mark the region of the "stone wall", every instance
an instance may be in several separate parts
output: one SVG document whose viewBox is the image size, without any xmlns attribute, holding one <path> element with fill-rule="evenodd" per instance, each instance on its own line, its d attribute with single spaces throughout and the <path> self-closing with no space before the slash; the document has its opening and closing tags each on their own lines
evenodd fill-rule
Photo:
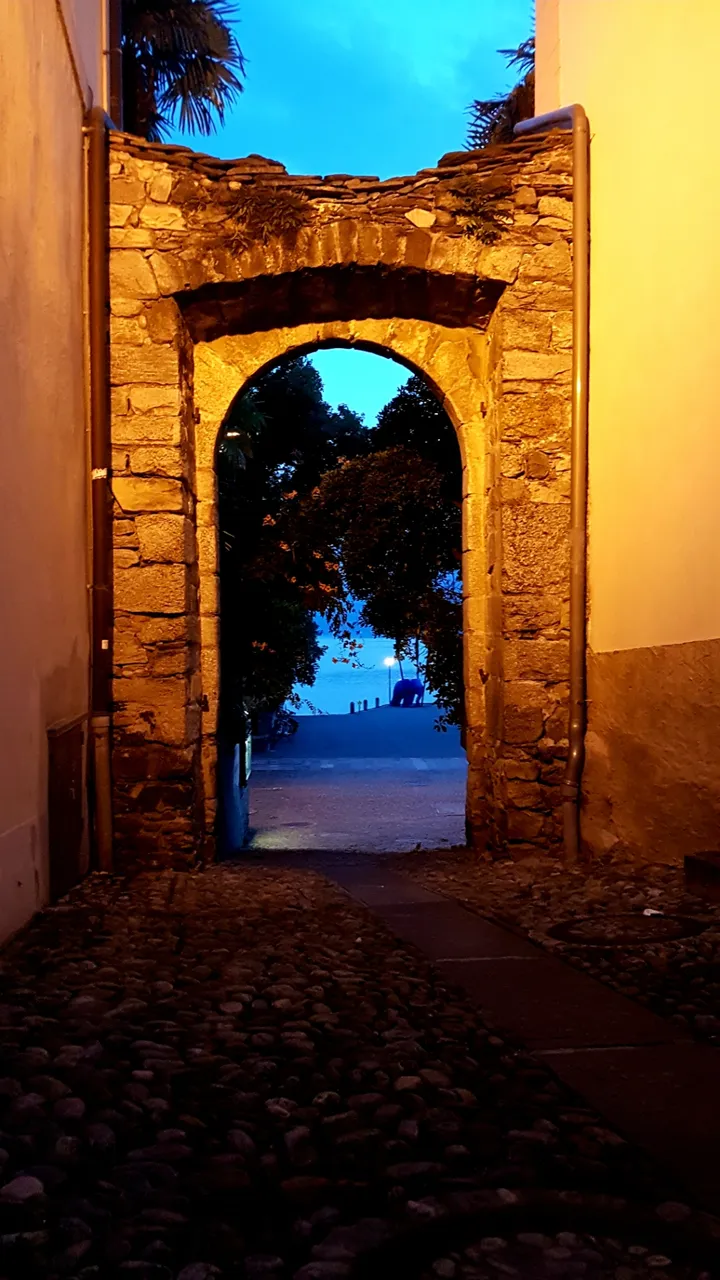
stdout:
<svg viewBox="0 0 720 1280">
<path fill-rule="evenodd" d="M 464 470 L 465 663 L 469 753 L 468 826 L 473 843 L 495 851 L 549 848 L 560 835 L 555 815 L 566 740 L 571 292 L 571 160 L 563 135 L 444 157 L 437 166 L 409 178 L 296 177 L 258 156 L 230 163 L 114 134 L 110 170 L 111 365 L 113 388 L 113 491 L 115 498 L 114 770 L 117 858 L 157 866 L 212 855 L 215 805 L 215 727 L 219 686 L 215 445 L 228 405 L 251 377 L 280 356 L 326 345 L 357 345 L 394 355 L 427 378 L 456 425 Z"/>
</svg>

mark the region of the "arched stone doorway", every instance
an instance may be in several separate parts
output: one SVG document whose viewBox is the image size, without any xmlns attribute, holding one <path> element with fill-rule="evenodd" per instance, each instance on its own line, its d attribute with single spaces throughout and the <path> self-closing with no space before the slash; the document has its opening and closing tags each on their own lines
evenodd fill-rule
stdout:
<svg viewBox="0 0 720 1280">
<path fill-rule="evenodd" d="M 259 157 L 229 163 L 116 135 L 111 146 L 111 364 L 113 387 L 113 487 L 116 522 L 113 755 L 117 844 L 121 858 L 156 866 L 211 855 L 215 812 L 215 733 L 219 681 L 217 523 L 214 459 L 218 431 L 231 400 L 262 368 L 283 356 L 333 344 L 362 346 L 400 359 L 428 380 L 456 425 L 463 462 L 465 661 L 469 764 L 468 825 L 474 845 L 546 849 L 559 838 L 556 810 L 566 741 L 571 279 L 571 163 L 566 140 L 557 136 L 447 157 L 437 168 L 404 180 L 296 179 Z"/>
<path fill-rule="evenodd" d="M 262 370 L 284 357 L 305 354 L 324 346 L 353 346 L 396 358 L 428 382 L 455 425 L 463 468 L 463 616 L 468 768 L 467 817 L 470 826 L 485 822 L 485 732 L 492 690 L 471 675 L 487 666 L 486 639 L 488 632 L 487 539 L 484 524 L 487 455 L 472 444 L 483 436 L 482 405 L 484 400 L 487 364 L 486 337 L 475 330 L 450 330 L 426 321 L 368 320 L 273 330 L 259 334 L 251 344 L 244 335 L 222 338 L 195 347 L 196 456 L 199 470 L 214 466 L 217 437 L 231 403 Z M 202 724 L 202 752 L 206 827 L 212 830 L 216 815 L 217 785 L 215 773 L 219 686 L 219 605 L 217 519 L 216 500 L 198 499 L 197 525 L 203 532 L 198 542 L 199 594 L 202 687 L 208 701 Z"/>
</svg>

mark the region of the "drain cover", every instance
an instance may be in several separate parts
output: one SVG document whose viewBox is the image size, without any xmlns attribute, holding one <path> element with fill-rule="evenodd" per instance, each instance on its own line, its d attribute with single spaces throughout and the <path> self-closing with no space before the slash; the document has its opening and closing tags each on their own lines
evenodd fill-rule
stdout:
<svg viewBox="0 0 720 1280">
<path fill-rule="evenodd" d="M 548 930 L 548 936 L 560 941 L 588 947 L 629 946 L 639 946 L 649 943 L 668 941 L 698 935 L 708 927 L 705 922 L 685 917 L 656 915 L 650 916 L 634 913 L 628 913 L 599 917 L 582 917 L 556 925 Z"/>
</svg>

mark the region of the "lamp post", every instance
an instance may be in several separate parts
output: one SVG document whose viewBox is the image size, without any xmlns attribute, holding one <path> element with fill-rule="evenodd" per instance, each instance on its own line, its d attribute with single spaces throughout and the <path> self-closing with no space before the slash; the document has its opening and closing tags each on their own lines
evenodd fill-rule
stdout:
<svg viewBox="0 0 720 1280">
<path fill-rule="evenodd" d="M 395 663 L 395 657 L 387 657 L 383 660 L 388 672 L 388 702 L 391 703 L 392 699 L 391 674 L 392 668 Z"/>
</svg>

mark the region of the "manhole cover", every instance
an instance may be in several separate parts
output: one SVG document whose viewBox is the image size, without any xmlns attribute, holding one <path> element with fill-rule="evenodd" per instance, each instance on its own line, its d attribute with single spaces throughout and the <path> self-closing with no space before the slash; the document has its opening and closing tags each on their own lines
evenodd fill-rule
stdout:
<svg viewBox="0 0 720 1280">
<path fill-rule="evenodd" d="M 600 917 L 583 917 L 557 924 L 548 930 L 548 936 L 557 940 L 583 946 L 603 947 L 620 945 L 625 946 L 637 946 L 699 935 L 708 927 L 705 922 L 684 917 L 627 913 Z"/>
</svg>

